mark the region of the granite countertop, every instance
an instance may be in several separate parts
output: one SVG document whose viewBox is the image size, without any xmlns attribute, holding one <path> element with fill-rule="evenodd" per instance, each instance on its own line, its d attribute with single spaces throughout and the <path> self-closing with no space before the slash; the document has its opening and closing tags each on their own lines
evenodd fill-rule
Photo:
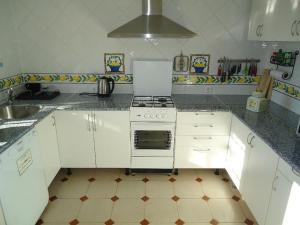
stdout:
<svg viewBox="0 0 300 225">
<path fill-rule="evenodd" d="M 257 113 L 246 110 L 246 104 L 248 96 L 226 95 L 174 95 L 175 103 L 178 111 L 214 111 L 216 108 L 220 110 L 225 109 L 222 111 L 230 111 L 247 126 L 258 136 L 262 139 L 284 160 L 298 171 L 300 171 L 300 138 L 296 136 L 296 129 L 298 122 L 299 116 L 295 113 L 282 107 L 275 103 L 271 102 L 268 108 L 265 112 Z M 210 100 L 213 104 L 208 104 Z"/>
<path fill-rule="evenodd" d="M 176 107 L 179 112 L 190 111 L 230 111 L 262 139 L 283 159 L 300 172 L 300 139 L 296 136 L 295 132 L 299 116 L 292 112 L 274 103 L 270 103 L 267 111 L 259 113 L 251 112 L 246 109 L 246 103 L 248 96 L 230 95 L 173 95 L 173 97 Z M 0 127 L 3 126 L 0 130 L 0 142 L 6 142 L 6 144 L 0 147 L 0 153 L 4 151 L 16 141 L 34 127 L 40 121 L 55 110 L 129 110 L 132 98 L 132 95 L 126 94 L 115 94 L 108 98 L 99 98 L 95 96 L 90 96 L 75 94 L 62 94 L 58 97 L 49 101 L 16 101 L 15 105 L 42 105 L 42 110 L 31 118 L 26 118 L 26 120 L 32 120 L 32 124 L 25 127 L 4 128 L 6 124 L 9 120 L 4 120 L 0 121 Z"/>
</svg>

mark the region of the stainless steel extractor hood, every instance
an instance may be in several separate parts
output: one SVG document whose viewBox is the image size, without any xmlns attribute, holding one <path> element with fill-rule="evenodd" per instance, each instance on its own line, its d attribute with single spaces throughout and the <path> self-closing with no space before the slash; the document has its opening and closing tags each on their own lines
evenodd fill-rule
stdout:
<svg viewBox="0 0 300 225">
<path fill-rule="evenodd" d="M 142 0 L 142 15 L 134 19 L 120 27 L 109 33 L 107 36 L 113 38 L 189 38 L 193 37 L 197 34 L 176 23 L 166 17 L 162 15 L 162 0 Z"/>
</svg>

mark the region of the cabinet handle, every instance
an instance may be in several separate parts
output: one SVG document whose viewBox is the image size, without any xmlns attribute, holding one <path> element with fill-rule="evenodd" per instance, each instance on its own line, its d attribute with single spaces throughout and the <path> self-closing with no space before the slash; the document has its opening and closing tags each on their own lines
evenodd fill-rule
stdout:
<svg viewBox="0 0 300 225">
<path fill-rule="evenodd" d="M 256 36 L 259 37 L 259 33 L 260 25 L 258 25 L 256 31 Z"/>
<path fill-rule="evenodd" d="M 297 23 L 296 28 L 296 32 L 297 36 L 300 36 L 299 26 L 300 24 L 300 19 Z"/>
<path fill-rule="evenodd" d="M 251 134 L 252 136 L 252 133 L 249 133 L 247 138 L 247 142 L 250 146 L 249 138 Z"/>
<path fill-rule="evenodd" d="M 193 137 L 194 140 L 212 140 L 212 137 Z"/>
<path fill-rule="evenodd" d="M 260 29 L 259 32 L 261 38 L 263 35 L 263 31 L 264 25 L 262 25 L 264 24 L 260 25 Z"/>
<path fill-rule="evenodd" d="M 295 36 L 295 33 L 294 28 L 297 22 L 297 20 L 296 20 L 292 23 L 291 30 L 291 35 L 294 36 Z"/>
<path fill-rule="evenodd" d="M 200 113 L 196 112 L 195 115 L 199 116 L 200 115 L 211 115 L 212 116 L 216 114 L 214 113 Z"/>
<path fill-rule="evenodd" d="M 195 128 L 202 127 L 211 127 L 212 129 L 213 125 L 211 124 L 195 124 L 194 126 Z"/>
<path fill-rule="evenodd" d="M 296 176 L 300 177 L 300 171 L 299 171 L 293 167 L 292 170 L 292 171 Z"/>
<path fill-rule="evenodd" d="M 249 144 L 252 149 L 254 146 L 252 143 L 252 142 L 255 138 L 254 134 L 250 140 Z"/>
<path fill-rule="evenodd" d="M 276 176 L 273 181 L 272 187 L 273 191 L 277 191 L 277 185 L 279 177 L 280 176 Z"/>
<path fill-rule="evenodd" d="M 53 115 L 51 117 L 53 121 L 52 125 L 55 126 L 56 125 L 55 118 Z"/>
<path fill-rule="evenodd" d="M 96 116 L 94 112 L 93 114 L 94 122 L 93 120 L 94 127 L 94 131 L 97 132 L 97 129 Z"/>
<path fill-rule="evenodd" d="M 212 149 L 208 148 L 206 149 L 193 149 L 193 151 L 197 152 L 210 151 Z"/>
<path fill-rule="evenodd" d="M 87 126 L 87 130 L 90 131 L 91 131 L 90 120 L 90 114 L 88 114 Z"/>
</svg>

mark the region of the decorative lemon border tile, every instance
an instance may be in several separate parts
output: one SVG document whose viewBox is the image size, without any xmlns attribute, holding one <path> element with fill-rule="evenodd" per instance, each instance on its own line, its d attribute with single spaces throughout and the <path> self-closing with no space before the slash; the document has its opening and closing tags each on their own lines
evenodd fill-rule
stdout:
<svg viewBox="0 0 300 225">
<path fill-rule="evenodd" d="M 300 87 L 293 85 L 277 80 L 275 80 L 273 84 L 273 90 L 274 90 L 289 96 L 298 100 L 300 100 Z"/>
<path fill-rule="evenodd" d="M 253 77 L 251 76 L 231 76 L 227 81 L 223 82 L 222 83 L 221 78 L 220 76 L 208 75 L 202 75 L 204 76 L 196 75 L 174 75 L 173 78 L 173 83 L 176 84 L 184 84 L 205 85 L 209 84 L 230 85 L 234 84 L 241 85 L 250 85 L 257 84 L 260 80 L 260 76 Z"/>
<path fill-rule="evenodd" d="M 0 80 L 0 90 L 4 90 L 9 88 L 21 85 L 23 82 L 24 84 L 24 79 L 22 75 L 16 75 L 11 77 L 5 78 Z"/>
</svg>

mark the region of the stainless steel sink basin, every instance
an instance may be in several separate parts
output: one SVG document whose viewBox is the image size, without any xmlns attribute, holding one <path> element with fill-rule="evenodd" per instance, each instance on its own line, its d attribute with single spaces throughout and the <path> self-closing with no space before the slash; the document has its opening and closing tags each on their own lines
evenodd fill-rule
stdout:
<svg viewBox="0 0 300 225">
<path fill-rule="evenodd" d="M 3 119 L 22 119 L 27 118 L 34 115 L 38 112 L 39 112 L 40 108 L 39 106 L 22 106 L 10 105 L 6 105 L 8 106 L 4 106 L 0 107 L 0 118 Z"/>
</svg>

